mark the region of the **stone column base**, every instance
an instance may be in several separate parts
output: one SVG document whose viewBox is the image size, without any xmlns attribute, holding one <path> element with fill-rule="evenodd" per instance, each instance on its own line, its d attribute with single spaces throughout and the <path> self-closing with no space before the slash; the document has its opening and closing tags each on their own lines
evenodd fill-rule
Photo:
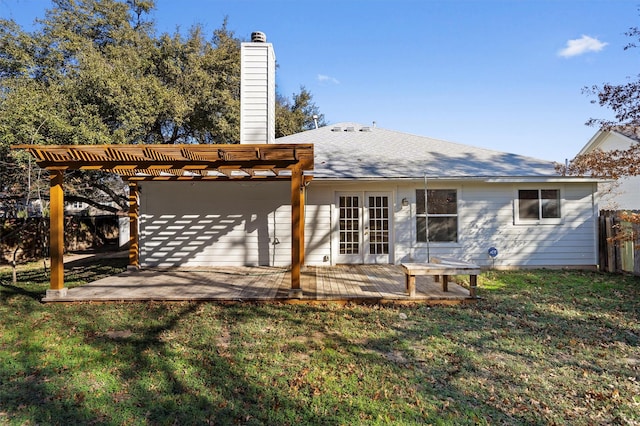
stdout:
<svg viewBox="0 0 640 426">
<path fill-rule="evenodd" d="M 288 293 L 288 297 L 292 299 L 302 299 L 303 295 L 303 293 L 302 289 L 290 289 Z"/>
<path fill-rule="evenodd" d="M 69 290 L 65 287 L 61 289 L 50 289 L 46 290 L 46 299 L 50 299 L 63 298 L 67 296 L 67 290 Z"/>
</svg>

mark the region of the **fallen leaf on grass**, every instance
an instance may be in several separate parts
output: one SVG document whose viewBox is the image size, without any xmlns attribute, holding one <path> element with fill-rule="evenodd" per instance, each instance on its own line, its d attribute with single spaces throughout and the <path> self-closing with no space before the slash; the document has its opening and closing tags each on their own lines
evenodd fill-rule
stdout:
<svg viewBox="0 0 640 426">
<path fill-rule="evenodd" d="M 631 365 L 639 365 L 640 363 L 640 359 L 636 358 L 625 358 L 624 360 L 626 364 Z"/>
<path fill-rule="evenodd" d="M 104 333 L 105 336 L 112 339 L 122 339 L 130 337 L 134 334 L 131 330 L 112 330 Z"/>
</svg>

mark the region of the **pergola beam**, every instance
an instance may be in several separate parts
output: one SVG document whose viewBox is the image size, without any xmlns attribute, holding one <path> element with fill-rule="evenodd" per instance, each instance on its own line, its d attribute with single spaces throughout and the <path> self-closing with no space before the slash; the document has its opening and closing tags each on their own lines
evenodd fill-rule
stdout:
<svg viewBox="0 0 640 426">
<path fill-rule="evenodd" d="M 301 165 L 304 170 L 311 170 L 313 166 L 313 144 L 274 144 L 248 145 L 228 144 L 226 145 L 16 145 L 11 148 L 28 150 L 36 159 L 40 167 L 47 169 L 51 168 L 73 170 L 101 170 L 118 172 L 118 169 L 135 169 L 139 171 L 150 169 L 162 170 L 175 169 L 204 169 L 215 170 L 222 167 L 226 168 L 241 167 L 247 169 L 288 169 Z"/>
</svg>

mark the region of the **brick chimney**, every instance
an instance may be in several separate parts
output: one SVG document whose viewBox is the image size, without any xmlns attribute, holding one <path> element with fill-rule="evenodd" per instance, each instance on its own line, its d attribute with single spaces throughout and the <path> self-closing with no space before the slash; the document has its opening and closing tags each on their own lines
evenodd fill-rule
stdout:
<svg viewBox="0 0 640 426">
<path fill-rule="evenodd" d="M 240 99 L 241 103 L 240 144 L 258 144 L 273 143 L 275 139 L 275 54 L 271 43 L 267 43 L 265 34 L 261 32 L 252 32 L 251 37 L 251 42 L 241 43 L 241 94 Z"/>
</svg>

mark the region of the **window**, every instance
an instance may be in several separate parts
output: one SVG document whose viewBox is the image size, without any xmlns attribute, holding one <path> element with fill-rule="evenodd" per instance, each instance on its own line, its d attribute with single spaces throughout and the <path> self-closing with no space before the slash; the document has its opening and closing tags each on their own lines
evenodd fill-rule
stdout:
<svg viewBox="0 0 640 426">
<path fill-rule="evenodd" d="M 417 242 L 457 242 L 457 192 L 455 189 L 433 190 L 427 190 L 426 199 L 424 190 L 420 189 L 416 191 L 416 218 Z M 427 205 L 425 209 L 425 200 Z"/>
<path fill-rule="evenodd" d="M 560 199 L 560 191 L 557 189 L 528 189 L 518 191 L 517 216 L 517 220 L 522 221 L 551 221 L 561 218 Z"/>
</svg>

